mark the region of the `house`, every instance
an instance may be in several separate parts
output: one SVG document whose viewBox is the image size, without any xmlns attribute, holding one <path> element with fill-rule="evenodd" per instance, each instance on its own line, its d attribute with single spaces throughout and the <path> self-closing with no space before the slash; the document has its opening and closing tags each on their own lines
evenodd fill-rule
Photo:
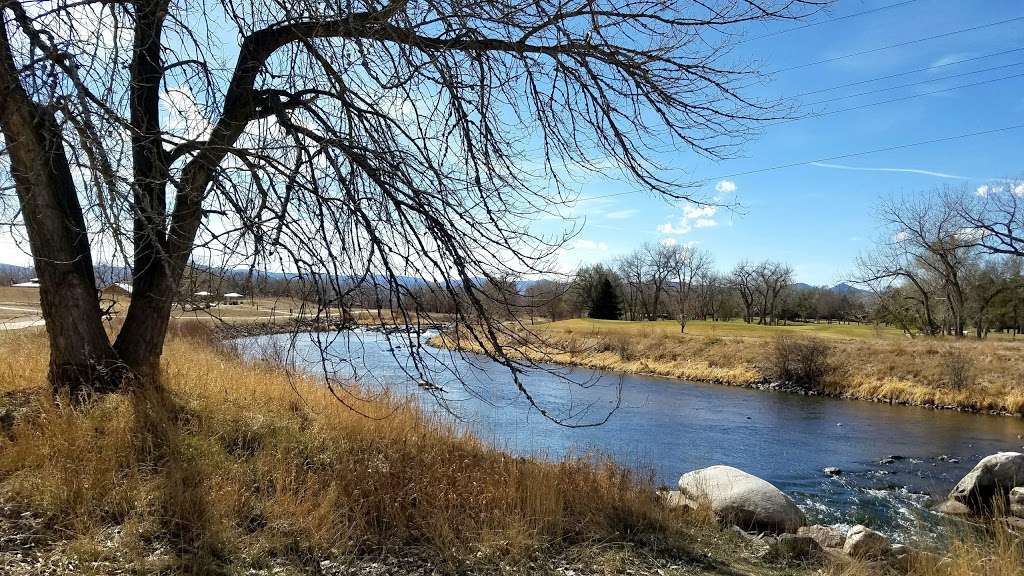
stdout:
<svg viewBox="0 0 1024 576">
<path fill-rule="evenodd" d="M 244 295 L 234 292 L 223 294 L 224 303 L 231 305 L 237 305 L 241 303 Z"/>
</svg>

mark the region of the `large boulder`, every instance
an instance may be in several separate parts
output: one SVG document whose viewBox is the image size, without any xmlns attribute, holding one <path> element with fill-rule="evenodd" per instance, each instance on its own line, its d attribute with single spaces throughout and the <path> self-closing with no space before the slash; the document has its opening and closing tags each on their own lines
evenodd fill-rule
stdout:
<svg viewBox="0 0 1024 576">
<path fill-rule="evenodd" d="M 984 458 L 952 489 L 950 499 L 965 504 L 973 511 L 979 513 L 990 513 L 995 509 L 1008 510 L 1010 490 L 1017 486 L 1024 486 L 1024 454 L 1016 452 L 1001 452 Z"/>
<path fill-rule="evenodd" d="M 722 522 L 735 525 L 745 530 L 774 533 L 791 533 L 806 524 L 805 516 L 790 498 L 767 481 L 730 466 L 718 465 L 690 472 L 681 477 L 678 484 L 682 495 L 697 502 L 707 502 L 718 519 Z"/>
<path fill-rule="evenodd" d="M 891 550 L 891 545 L 887 538 L 881 534 L 862 525 L 856 525 L 848 531 L 843 549 L 846 554 L 857 559 L 878 559 L 887 557 Z"/>
</svg>

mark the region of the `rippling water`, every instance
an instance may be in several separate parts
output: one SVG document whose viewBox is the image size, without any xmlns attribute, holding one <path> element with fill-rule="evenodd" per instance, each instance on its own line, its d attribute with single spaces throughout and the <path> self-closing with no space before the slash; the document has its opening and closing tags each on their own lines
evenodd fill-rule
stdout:
<svg viewBox="0 0 1024 576">
<path fill-rule="evenodd" d="M 829 524 L 865 523 L 898 538 L 935 534 L 940 523 L 928 509 L 933 497 L 940 499 L 981 457 L 999 451 L 1023 449 L 1024 421 L 1018 418 L 969 414 L 769 392 L 643 376 L 602 374 L 587 370 L 563 370 L 561 374 L 535 373 L 522 377 L 528 392 L 555 417 L 577 424 L 596 423 L 611 415 L 600 427 L 563 428 L 540 415 L 516 389 L 507 369 L 480 356 L 463 357 L 430 348 L 423 368 L 432 383 L 443 388 L 441 405 L 409 376 L 412 366 L 409 346 L 419 342 L 414 338 L 357 331 L 338 334 L 277 335 L 243 339 L 244 347 L 251 355 L 290 347 L 301 367 L 418 398 L 425 409 L 445 418 L 454 418 L 484 440 L 513 453 L 553 458 L 592 451 L 607 454 L 626 466 L 652 470 L 659 482 L 673 487 L 681 473 L 716 464 L 729 464 L 766 479 L 793 497 L 814 522 Z M 839 477 L 827 477 L 821 470 L 832 465 L 844 471 Z"/>
</svg>

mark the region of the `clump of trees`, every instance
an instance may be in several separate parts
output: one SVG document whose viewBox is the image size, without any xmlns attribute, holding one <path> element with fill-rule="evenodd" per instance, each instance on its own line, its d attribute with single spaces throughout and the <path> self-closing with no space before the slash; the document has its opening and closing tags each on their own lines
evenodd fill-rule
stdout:
<svg viewBox="0 0 1024 576">
<path fill-rule="evenodd" d="M 883 228 L 882 236 L 873 250 L 858 259 L 856 281 L 874 293 L 874 313 L 879 321 L 898 326 L 910 335 L 943 335 L 963 337 L 971 333 L 981 339 L 993 331 L 1007 331 L 1020 335 L 1024 322 L 1024 271 L 1021 217 L 1015 211 L 1024 189 L 1019 183 L 1010 182 L 1001 186 L 983 187 L 972 193 L 965 188 L 946 188 L 925 193 L 893 197 L 880 204 L 878 212 Z"/>
<path fill-rule="evenodd" d="M 688 321 L 694 319 L 720 321 L 742 318 L 746 322 L 767 325 L 798 321 L 821 322 L 863 322 L 869 317 L 865 300 L 858 290 L 843 286 L 838 289 L 803 285 L 794 282 L 792 266 L 769 260 L 755 263 L 742 262 L 726 273 L 716 271 L 710 252 L 693 246 L 658 244 L 646 244 L 608 264 L 599 263 L 584 267 L 571 279 L 559 282 L 546 281 L 527 298 L 527 306 L 533 303 L 551 313 L 546 317 L 555 320 L 571 317 L 593 316 L 597 293 L 604 286 L 611 286 L 621 303 L 621 317 L 626 320 L 642 320 L 675 319 L 684 333 Z M 542 291 L 547 297 L 537 298 Z"/>
</svg>

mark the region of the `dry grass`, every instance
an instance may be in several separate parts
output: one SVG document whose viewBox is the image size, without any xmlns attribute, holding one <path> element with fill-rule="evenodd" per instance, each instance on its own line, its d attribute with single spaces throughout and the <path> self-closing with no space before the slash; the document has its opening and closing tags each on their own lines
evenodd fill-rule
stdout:
<svg viewBox="0 0 1024 576">
<path fill-rule="evenodd" d="M 40 296 L 38 288 L 31 288 L 4 286 L 0 286 L 0 303 L 13 305 L 15 304 L 34 305 L 38 306 Z"/>
<path fill-rule="evenodd" d="M 688 322 L 686 334 L 679 334 L 677 323 L 573 320 L 535 326 L 535 330 L 547 343 L 529 354 L 535 359 L 609 370 L 743 386 L 754 385 L 771 379 L 771 357 L 774 339 L 780 334 L 792 338 L 819 338 L 830 343 L 833 370 L 817 386 L 821 392 L 836 396 L 885 402 L 1020 414 L 1024 412 L 1024 341 L 895 338 L 886 331 L 874 338 L 871 327 L 827 325 L 776 327 L 751 326 L 740 323 Z M 950 361 L 957 357 L 970 359 L 970 379 L 950 372 L 950 367 L 964 364 Z"/>
<path fill-rule="evenodd" d="M 375 557 L 429 558 L 445 570 L 484 568 L 484 572 L 509 573 L 519 570 L 546 573 L 545 557 L 572 558 L 603 573 L 775 576 L 821 574 L 821 565 L 769 565 L 753 557 L 756 546 L 728 531 L 719 530 L 704 511 L 685 513 L 664 506 L 650 482 L 600 458 L 569 459 L 552 463 L 512 457 L 426 417 L 409 405 L 394 399 L 350 400 L 366 417 L 347 409 L 315 383 L 272 364 L 244 362 L 229 349 L 212 341 L 201 323 L 179 323 L 165 353 L 163 389 L 104 398 L 80 409 L 54 402 L 45 385 L 46 343 L 40 332 L 0 333 L 0 542 L 23 539 L 3 540 L 27 518 L 40 519 L 28 536 L 78 563 L 76 573 L 107 573 L 84 567 L 120 562 L 132 573 L 247 573 L 290 565 L 290 573 L 316 573 L 321 560 Z M 1020 545 L 999 536 L 979 541 L 961 540 L 956 544 L 953 576 L 972 574 L 982 565 L 987 576 L 1019 573 Z M 870 567 L 841 565 L 823 568 L 835 574 L 877 574 Z M 946 572 L 922 571 L 919 576 L 937 576 Z M 637 559 L 656 559 L 638 569 Z"/>
<path fill-rule="evenodd" d="M 249 364 L 194 337 L 172 337 L 165 355 L 164 391 L 106 398 L 85 409 L 58 408 L 45 391 L 46 349 L 40 334 L 14 333 L 0 336 L 0 412 L 6 413 L 0 432 L 0 500 L 44 518 L 49 529 L 87 549 L 105 529 L 119 527 L 121 546 L 140 559 L 160 545 L 173 549 L 180 561 L 195 566 L 244 564 L 250 566 L 281 557 L 307 567 L 326 557 L 368 554 L 397 549 L 422 553 L 453 567 L 480 561 L 522 561 L 537 551 L 592 542 L 627 542 L 683 534 L 679 513 L 662 507 L 650 483 L 602 459 L 569 459 L 555 464 L 511 457 L 425 417 L 409 405 L 390 399 L 352 401 L 368 418 L 346 409 L 322 388 L 271 365 Z M 194 323 L 186 332 L 202 335 Z"/>
</svg>

